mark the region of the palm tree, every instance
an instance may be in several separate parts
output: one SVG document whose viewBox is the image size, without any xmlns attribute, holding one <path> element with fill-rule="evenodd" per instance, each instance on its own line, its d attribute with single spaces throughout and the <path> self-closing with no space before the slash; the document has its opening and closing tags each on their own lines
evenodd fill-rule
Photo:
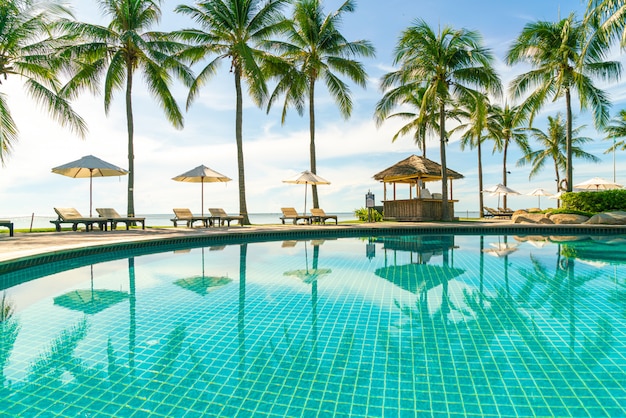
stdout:
<svg viewBox="0 0 626 418">
<path fill-rule="evenodd" d="M 585 16 L 585 23 L 589 24 L 593 24 L 596 32 L 594 35 L 599 36 L 606 44 L 610 44 L 614 40 L 618 40 L 621 48 L 626 47 L 626 8 L 623 1 L 619 0 L 588 0 Z"/>
<path fill-rule="evenodd" d="M 488 137 L 494 141 L 494 145 L 493 152 L 502 152 L 503 156 L 502 175 L 502 184 L 507 186 L 507 158 L 509 146 L 514 143 L 525 155 L 530 152 L 527 135 L 525 129 L 527 122 L 527 117 L 519 106 L 510 106 L 507 102 L 503 107 L 496 105 L 490 105 L 488 110 L 487 125 Z M 507 208 L 507 195 L 503 195 L 503 207 Z"/>
<path fill-rule="evenodd" d="M 608 48 L 603 43 L 601 37 L 589 36 L 592 28 L 575 19 L 574 13 L 556 23 L 540 21 L 526 25 L 517 39 L 507 53 L 507 64 L 526 63 L 533 67 L 530 71 L 515 78 L 510 88 L 514 97 L 518 98 L 530 92 L 520 107 L 529 112 L 531 125 L 534 117 L 544 104 L 549 100 L 553 101 L 564 97 L 566 104 L 566 157 L 565 166 L 567 186 L 566 190 L 571 192 L 573 171 L 572 162 L 573 151 L 572 146 L 572 92 L 576 91 L 582 109 L 590 107 L 596 127 L 601 127 L 608 122 L 610 102 L 605 92 L 594 85 L 594 79 L 609 81 L 617 80 L 621 73 L 621 63 L 613 61 L 604 61 Z"/>
<path fill-rule="evenodd" d="M 288 21 L 285 35 L 287 40 L 283 42 L 272 42 L 268 45 L 280 53 L 289 67 L 279 71 L 277 86 L 269 98 L 268 111 L 281 94 L 285 94 L 285 99 L 282 114 L 282 123 L 284 123 L 289 105 L 293 105 L 301 116 L 305 107 L 304 100 L 308 97 L 310 144 L 310 171 L 316 174 L 315 121 L 315 87 L 318 80 L 323 80 L 328 90 L 338 106 L 341 114 L 346 119 L 350 116 L 353 107 L 349 86 L 341 80 L 340 75 L 346 76 L 358 85 L 366 87 L 367 75 L 362 64 L 353 58 L 358 57 L 372 57 L 375 53 L 374 47 L 367 40 L 347 41 L 338 29 L 344 14 L 355 10 L 356 2 L 352 0 L 346 0 L 335 12 L 325 15 L 320 0 L 298 0 L 294 6 L 292 19 Z M 317 186 L 313 184 L 313 207 L 319 208 Z"/>
<path fill-rule="evenodd" d="M 190 70 L 173 57 L 174 53 L 182 49 L 184 45 L 173 41 L 164 33 L 147 30 L 160 22 L 161 13 L 160 6 L 162 0 L 98 0 L 102 13 L 111 20 L 107 26 L 103 26 L 80 22 L 65 21 L 63 27 L 69 34 L 74 34 L 78 39 L 63 50 L 62 57 L 66 58 L 76 73 L 66 86 L 65 92 L 70 98 L 86 88 L 94 92 L 104 77 L 104 101 L 105 113 L 109 112 L 114 92 L 121 89 L 125 92 L 125 96 L 128 142 L 128 216 L 135 216 L 134 201 L 134 182 L 135 178 L 134 159 L 134 126 L 132 100 L 134 76 L 136 71 L 140 70 L 149 91 L 159 104 L 172 125 L 181 130 L 183 126 L 183 116 L 170 90 L 171 77 L 168 71 L 172 71 L 184 81 L 190 83 L 192 78 Z"/>
<path fill-rule="evenodd" d="M 62 125 L 70 128 L 81 136 L 86 134 L 85 122 L 72 110 L 68 101 L 59 94 L 61 85 L 55 73 L 55 61 L 50 58 L 57 40 L 51 26 L 58 18 L 72 16 L 65 7 L 53 1 L 23 0 L 5 0 L 0 3 L 0 77 L 6 80 L 11 76 L 21 78 L 29 95 L 46 108 L 53 118 Z M 18 129 L 10 111 L 6 94 L 0 92 L 0 162 L 4 167 L 6 157 L 10 155 L 13 146 L 18 139 Z"/>
<path fill-rule="evenodd" d="M 426 92 L 426 87 L 415 86 L 410 83 L 392 89 L 386 92 L 381 100 L 376 105 L 374 117 L 378 128 L 386 119 L 399 118 L 407 121 L 392 138 L 393 143 L 400 137 L 413 133 L 413 138 L 416 145 L 421 148 L 422 156 L 426 157 L 427 148 L 426 147 L 428 134 L 432 133 L 436 135 L 439 131 L 437 109 L 431 102 L 425 104 L 431 107 L 425 112 L 426 118 L 420 118 L 420 107 L 424 104 L 423 97 Z M 408 106 L 416 110 L 413 112 L 407 110 L 395 113 L 391 113 L 396 106 Z"/>
<path fill-rule="evenodd" d="M 626 138 L 626 110 L 620 110 L 618 114 L 612 119 L 608 125 L 604 127 L 604 131 L 606 134 L 606 139 Z M 622 140 L 620 141 L 614 142 L 612 146 L 603 153 L 615 152 L 617 149 L 622 150 L 626 150 L 626 141 Z"/>
<path fill-rule="evenodd" d="M 442 220 L 449 220 L 446 151 L 447 138 L 445 123 L 448 117 L 447 108 L 452 105 L 452 99 L 468 94 L 468 89 L 474 87 L 492 93 L 499 94 L 501 89 L 500 80 L 492 66 L 494 60 L 491 51 L 483 46 L 481 36 L 476 32 L 465 29 L 455 30 L 446 26 L 436 34 L 425 21 L 417 18 L 409 28 L 403 31 L 394 52 L 394 65 L 400 65 L 399 70 L 386 74 L 381 83 L 383 90 L 404 85 L 426 88 L 419 111 L 422 122 L 429 119 L 428 113 L 433 107 L 437 107 L 442 174 Z"/>
<path fill-rule="evenodd" d="M 484 132 L 487 127 L 487 119 L 489 104 L 487 96 L 477 91 L 475 91 L 463 96 L 459 101 L 458 106 L 453 112 L 456 117 L 466 121 L 450 131 L 453 133 L 459 131 L 465 132 L 461 135 L 460 147 L 462 151 L 467 147 L 477 149 L 478 184 L 479 188 L 478 192 L 479 202 L 479 216 L 482 217 L 484 212 L 483 197 L 482 148 L 482 144 L 486 138 Z"/>
<path fill-rule="evenodd" d="M 216 73 L 219 62 L 227 59 L 230 63 L 230 70 L 234 76 L 236 95 L 236 110 L 235 131 L 237 150 L 239 193 L 239 212 L 243 217 L 242 224 L 250 224 L 246 201 L 242 130 L 243 118 L 243 104 L 242 79 L 247 81 L 249 93 L 256 104 L 260 105 L 267 95 L 266 77 L 262 69 L 262 63 L 272 59 L 268 52 L 258 47 L 261 42 L 283 29 L 285 19 L 281 11 L 288 0 L 268 0 L 264 2 L 260 0 L 207 0 L 194 6 L 180 5 L 174 10 L 192 18 L 199 27 L 180 31 L 179 36 L 193 43 L 184 54 L 196 63 L 211 55 L 216 55 L 199 73 L 191 85 L 187 101 L 188 108 L 198 94 L 201 87 Z"/>
<path fill-rule="evenodd" d="M 531 169 L 529 179 L 533 178 L 541 172 L 547 162 L 551 160 L 554 164 L 554 166 L 558 192 L 561 177 L 561 173 L 565 170 L 567 162 L 566 155 L 567 149 L 566 124 L 561 113 L 557 113 L 555 117 L 548 116 L 548 130 L 544 132 L 536 128 L 528 128 L 529 134 L 537 140 L 541 148 L 536 150 L 529 150 L 522 158 L 518 160 L 517 165 L 521 166 L 531 163 Z M 583 125 L 572 130 L 573 137 L 571 141 L 571 149 L 572 153 L 575 157 L 584 159 L 588 161 L 599 162 L 600 160 L 595 156 L 586 152 L 579 146 L 594 140 L 588 137 L 577 136 L 578 133 L 586 127 Z"/>
</svg>

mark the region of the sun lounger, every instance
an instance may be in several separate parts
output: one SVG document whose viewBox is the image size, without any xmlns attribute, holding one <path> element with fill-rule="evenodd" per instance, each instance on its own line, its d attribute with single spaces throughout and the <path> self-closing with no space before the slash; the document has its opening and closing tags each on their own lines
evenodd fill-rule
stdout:
<svg viewBox="0 0 626 418">
<path fill-rule="evenodd" d="M 107 220 L 102 218 L 94 217 L 83 217 L 75 208 L 54 208 L 54 209 L 58 216 L 58 220 L 51 220 L 50 222 L 54 224 L 57 232 L 61 232 L 61 224 L 71 224 L 73 232 L 78 229 L 78 225 L 83 224 L 85 225 L 86 231 L 93 230 L 93 226 L 94 224 L 98 225 L 101 230 L 106 231 L 107 227 Z"/>
<path fill-rule="evenodd" d="M 237 221 L 241 227 L 243 224 L 243 216 L 239 215 L 229 215 L 221 208 L 208 208 L 212 216 L 219 224 L 224 225 L 226 222 L 229 228 L 231 221 Z"/>
<path fill-rule="evenodd" d="M 145 229 L 145 218 L 141 217 L 124 217 L 119 214 L 115 209 L 111 208 L 95 208 L 100 217 L 107 219 L 111 224 L 111 229 L 114 230 L 117 228 L 117 223 L 124 223 L 126 226 L 127 231 L 131 225 L 135 223 L 140 223 L 142 228 Z"/>
<path fill-rule="evenodd" d="M 197 216 L 193 215 L 189 208 L 174 208 L 173 211 L 176 217 L 171 219 L 171 220 L 176 228 L 178 222 L 185 222 L 188 227 L 193 227 L 194 222 L 201 221 L 205 228 L 213 224 L 213 218 L 210 216 Z"/>
<path fill-rule="evenodd" d="M 0 226 L 5 227 L 7 227 L 9 230 L 9 236 L 12 237 L 14 236 L 14 223 L 9 220 L 0 220 Z"/>
<path fill-rule="evenodd" d="M 491 214 L 492 217 L 505 218 L 509 218 L 512 216 L 513 212 L 506 212 L 499 210 L 491 209 L 493 208 L 484 207 L 484 208 L 487 212 Z"/>
<path fill-rule="evenodd" d="M 326 224 L 325 223 L 327 219 L 334 219 L 336 225 L 338 224 L 338 220 L 336 215 L 327 215 L 323 209 L 319 208 L 311 208 L 312 221 L 315 222 L 322 223 Z"/>
<path fill-rule="evenodd" d="M 297 220 L 304 220 L 307 224 L 311 224 L 311 216 L 298 214 L 294 208 L 281 208 L 283 215 L 280 219 L 284 225 L 286 220 L 293 220 L 293 224 L 297 224 Z"/>
</svg>

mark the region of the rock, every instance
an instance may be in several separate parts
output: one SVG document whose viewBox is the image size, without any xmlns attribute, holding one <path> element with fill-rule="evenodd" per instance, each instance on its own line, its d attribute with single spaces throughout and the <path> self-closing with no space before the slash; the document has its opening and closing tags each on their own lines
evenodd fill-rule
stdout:
<svg viewBox="0 0 626 418">
<path fill-rule="evenodd" d="M 527 212 L 532 213 L 537 213 L 542 212 L 542 209 L 538 208 L 529 208 L 528 207 Z"/>
<path fill-rule="evenodd" d="M 513 223 L 533 223 L 550 224 L 554 223 L 543 214 L 523 213 L 524 214 L 513 215 L 512 218 Z"/>
<path fill-rule="evenodd" d="M 581 224 L 586 222 L 590 218 L 582 215 L 568 214 L 553 214 L 548 218 L 556 224 Z"/>
<path fill-rule="evenodd" d="M 626 212 L 622 211 L 616 211 L 612 212 L 601 213 L 594 215 L 585 222 L 587 224 L 594 224 L 617 225 L 626 225 Z"/>
</svg>

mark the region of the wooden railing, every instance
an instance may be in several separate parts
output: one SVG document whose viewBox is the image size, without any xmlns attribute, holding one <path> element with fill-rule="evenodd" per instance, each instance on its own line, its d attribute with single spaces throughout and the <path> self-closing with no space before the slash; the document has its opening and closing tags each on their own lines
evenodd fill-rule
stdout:
<svg viewBox="0 0 626 418">
<path fill-rule="evenodd" d="M 383 201 L 384 207 L 384 219 L 388 220 L 409 221 L 423 221 L 442 220 L 442 206 L 443 208 L 442 200 L 434 199 L 407 199 L 405 200 L 399 200 Z M 448 200 L 448 214 L 452 217 L 454 213 L 454 204 L 457 200 Z"/>
</svg>

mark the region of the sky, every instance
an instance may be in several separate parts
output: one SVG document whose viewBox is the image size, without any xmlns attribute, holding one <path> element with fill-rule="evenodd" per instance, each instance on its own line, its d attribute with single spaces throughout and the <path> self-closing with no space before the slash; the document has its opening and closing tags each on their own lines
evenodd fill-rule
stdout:
<svg viewBox="0 0 626 418">
<path fill-rule="evenodd" d="M 526 24 L 539 20 L 555 21 L 573 12 L 582 17 L 585 5 L 579 0 L 474 1 L 462 0 L 359 0 L 355 11 L 344 15 L 341 29 L 348 40 L 368 39 L 376 49 L 375 58 L 361 58 L 369 78 L 366 89 L 351 84 L 354 109 L 350 119 L 343 119 L 322 84 L 318 83 L 316 101 L 316 129 L 317 173 L 332 184 L 318 187 L 320 206 L 327 212 L 351 212 L 365 206 L 365 193 L 375 193 L 377 205 L 383 198 L 383 185 L 372 178 L 374 174 L 420 151 L 411 138 L 392 139 L 400 124 L 392 120 L 377 128 L 373 118 L 375 106 L 382 96 L 378 80 L 393 68 L 393 51 L 401 32 L 419 18 L 434 27 L 464 28 L 478 31 L 496 58 L 495 66 L 505 85 L 514 77 L 528 69 L 521 66 L 509 67 L 502 61 L 508 48 Z M 139 76 L 135 78 L 134 103 L 135 133 L 135 211 L 137 215 L 171 213 L 172 207 L 189 207 L 195 214 L 201 211 L 201 184 L 172 181 L 174 177 L 202 164 L 233 179 L 226 183 L 207 183 L 204 187 L 205 213 L 208 207 L 221 207 L 231 214 L 239 211 L 235 130 L 235 101 L 234 80 L 225 61 L 216 76 L 206 85 L 193 105 L 185 112 L 185 127 L 178 131 L 168 123 L 157 103 L 151 98 Z M 127 139 L 123 92 L 116 93 L 108 116 L 104 113 L 103 97 L 86 93 L 74 102 L 75 109 L 87 121 L 89 132 L 84 140 L 59 125 L 27 94 L 19 78 L 10 78 L 0 84 L 0 91 L 7 95 L 10 108 L 18 126 L 20 138 L 4 167 L 0 167 L 0 217 L 54 216 L 53 207 L 74 207 L 86 217 L 89 213 L 89 180 L 72 178 L 52 173 L 52 168 L 91 154 L 127 169 Z M 303 211 L 305 189 L 303 185 L 288 184 L 283 181 L 310 167 L 308 118 L 290 112 L 284 125 L 280 124 L 280 106 L 267 112 L 246 99 L 244 103 L 243 128 L 247 205 L 249 213 L 278 213 L 287 206 Z M 582 133 L 596 139 L 584 149 L 603 160 L 598 164 L 574 160 L 574 184 L 598 175 L 612 181 L 616 166 L 616 182 L 626 183 L 626 174 L 618 169 L 626 159 L 623 153 L 602 154 L 610 145 L 593 127 L 589 113 L 575 106 L 576 125 L 588 125 Z M 472 150 L 460 151 L 458 139 L 453 137 L 447 148 L 448 167 L 466 176 L 452 186 L 457 211 L 478 212 L 477 154 Z M 509 197 L 508 206 L 514 209 L 539 206 L 538 198 L 525 195 L 539 186 L 556 193 L 554 169 L 550 164 L 533 180 L 528 179 L 530 167 L 514 165 L 521 155 L 517 149 L 511 149 L 508 159 L 508 185 L 522 194 Z M 112 207 L 122 214 L 127 212 L 127 176 L 93 178 L 93 207 Z M 165 0 L 162 4 L 163 18 L 157 30 L 174 30 L 193 26 L 193 22 L 173 12 L 174 6 L 186 2 Z M 491 154 L 491 145 L 483 150 L 484 186 L 501 183 L 502 154 Z M 93 23 L 105 23 L 95 0 L 75 0 L 70 3 L 78 20 Z M 626 90 L 621 83 L 605 86 L 614 104 L 612 116 L 625 107 Z M 547 116 L 564 110 L 564 100 L 546 106 L 536 119 L 536 126 L 543 129 Z M 180 106 L 184 109 L 187 92 L 182 84 L 173 84 L 172 90 Z M 432 137 L 428 142 L 427 157 L 439 162 L 438 140 Z M 326 13 L 336 10 L 341 1 L 324 1 Z M 398 187 L 397 198 L 409 198 L 408 186 Z M 541 207 L 556 207 L 556 201 L 542 196 Z M 497 207 L 497 197 L 486 196 L 484 205 Z M 440 191 L 440 184 L 428 183 L 431 192 Z M 612 59 L 624 61 L 624 56 L 616 50 Z M 308 206 L 312 203 L 309 187 Z"/>
</svg>

